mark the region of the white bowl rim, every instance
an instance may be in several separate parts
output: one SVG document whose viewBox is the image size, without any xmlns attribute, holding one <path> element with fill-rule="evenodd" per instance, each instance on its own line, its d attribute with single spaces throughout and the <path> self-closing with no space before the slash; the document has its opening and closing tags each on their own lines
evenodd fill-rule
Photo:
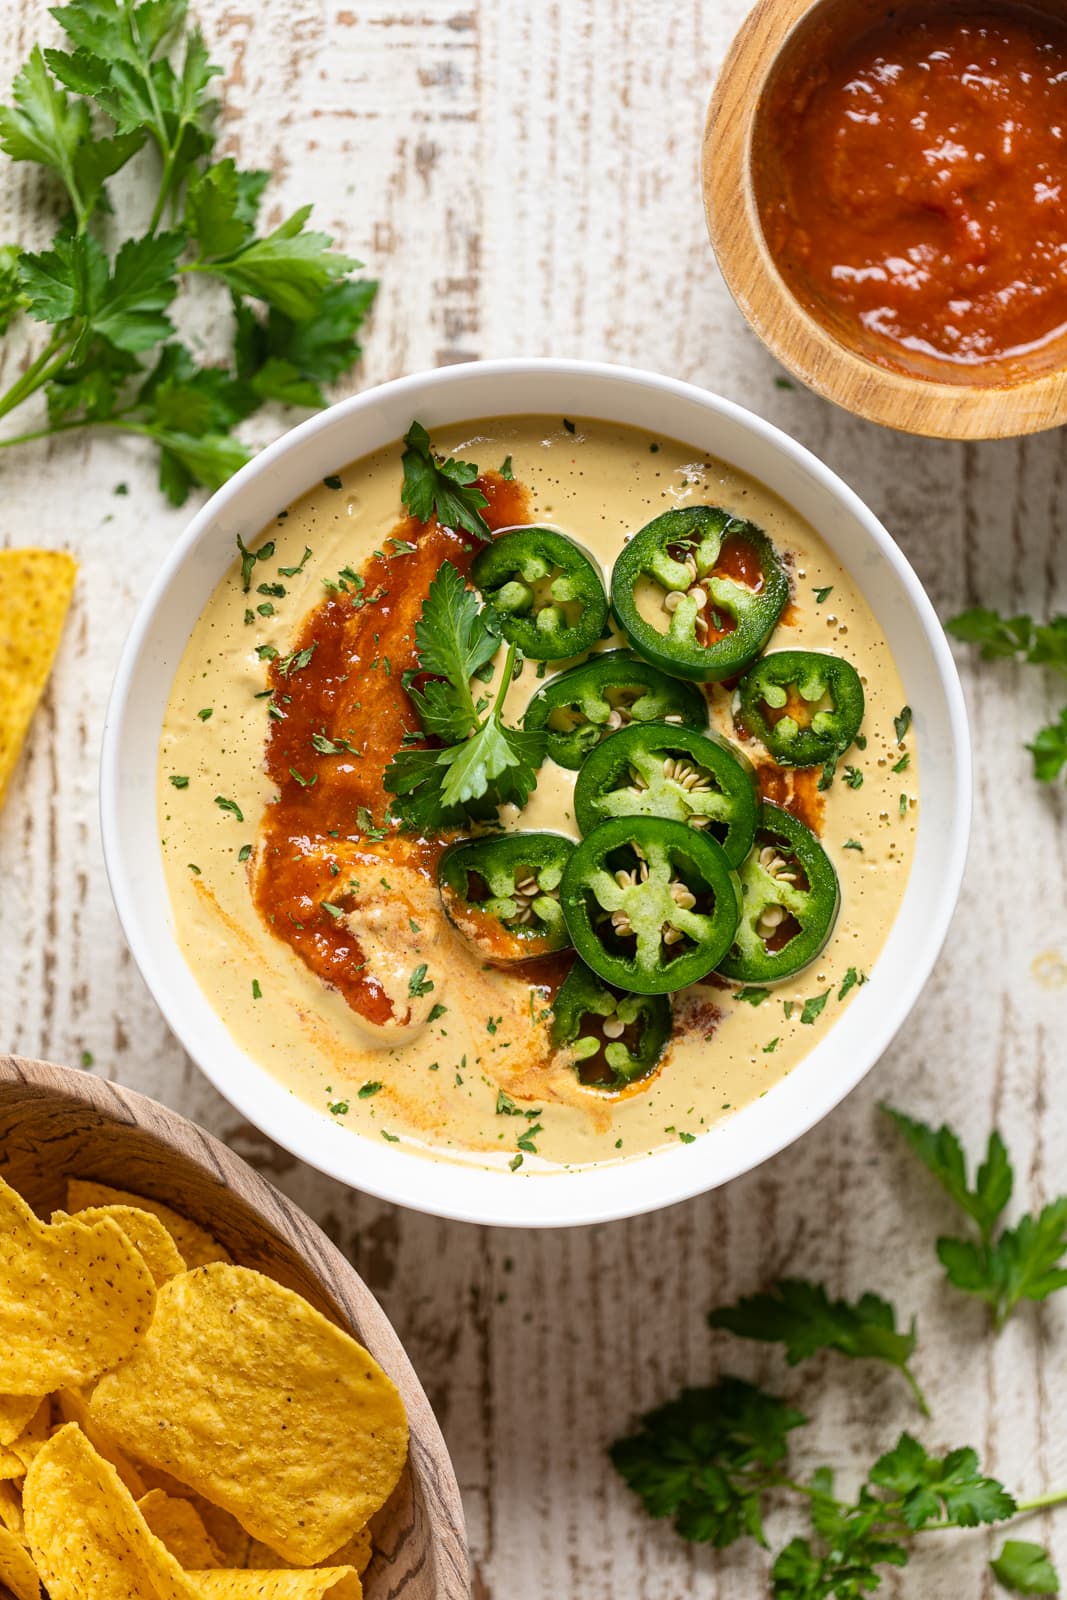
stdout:
<svg viewBox="0 0 1067 1600">
<path fill-rule="evenodd" d="M 966 710 L 956 665 L 933 606 L 905 555 L 859 496 L 809 449 L 748 409 L 691 383 L 625 365 L 550 357 L 488 359 L 413 373 L 360 392 L 308 418 L 270 444 L 209 497 L 176 541 L 142 600 L 121 654 L 105 716 L 100 765 L 100 817 L 105 865 L 114 903 L 132 955 L 153 998 L 178 1041 L 223 1096 L 247 1119 L 313 1168 L 380 1199 L 457 1221 L 523 1227 L 587 1225 L 635 1216 L 690 1199 L 754 1169 L 809 1131 L 855 1088 L 887 1049 L 917 1000 L 947 936 L 965 869 L 972 813 L 972 758 Z M 144 649 L 174 576 L 212 522 L 240 497 L 248 484 L 337 422 L 371 410 L 385 398 L 426 397 L 470 377 L 513 379 L 546 374 L 561 380 L 588 378 L 660 391 L 690 402 L 746 431 L 810 476 L 854 517 L 904 589 L 934 660 L 949 725 L 954 827 L 942 864 L 935 908 L 923 926 L 909 974 L 892 991 L 893 1002 L 868 1021 L 863 1050 L 808 1087 L 809 1099 L 802 1116 L 772 1129 L 754 1156 L 738 1160 L 720 1149 L 714 1170 L 699 1159 L 700 1148 L 763 1102 L 756 1102 L 712 1127 L 691 1144 L 659 1149 L 647 1156 L 575 1172 L 531 1173 L 523 1183 L 501 1172 L 424 1156 L 362 1137 L 292 1096 L 277 1121 L 263 1113 L 260 1095 L 235 1089 L 224 1064 L 197 1047 L 196 1030 L 167 995 L 167 973 L 148 950 L 144 910 L 126 850 L 120 814 L 122 734 Z M 796 1070 L 773 1086 L 778 1089 L 830 1045 L 837 1023 Z M 558 1186 L 561 1197 L 546 1208 L 537 1204 Z M 259 1080 L 279 1081 L 257 1064 Z M 174 959 L 187 965 L 175 941 Z"/>
</svg>

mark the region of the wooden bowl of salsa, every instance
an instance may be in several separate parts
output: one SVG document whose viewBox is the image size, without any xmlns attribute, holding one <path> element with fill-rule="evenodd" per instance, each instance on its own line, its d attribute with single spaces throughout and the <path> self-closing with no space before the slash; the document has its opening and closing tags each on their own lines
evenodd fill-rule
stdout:
<svg viewBox="0 0 1067 1600">
<path fill-rule="evenodd" d="M 759 0 L 730 49 L 710 105 L 704 141 L 703 178 L 708 231 L 727 285 L 749 323 L 775 356 L 809 387 L 856 414 L 910 432 L 936 437 L 993 438 L 1039 431 L 1067 421 L 1067 195 L 1062 184 L 1067 141 L 1067 6 L 1054 0 L 986 5 L 922 0 Z"/>
</svg>

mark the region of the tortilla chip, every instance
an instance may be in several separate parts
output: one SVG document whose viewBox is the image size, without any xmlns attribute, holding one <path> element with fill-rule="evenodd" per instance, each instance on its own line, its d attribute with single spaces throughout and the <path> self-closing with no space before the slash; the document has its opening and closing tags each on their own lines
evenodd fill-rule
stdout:
<svg viewBox="0 0 1067 1600">
<path fill-rule="evenodd" d="M 217 1261 L 230 1262 L 231 1256 L 206 1230 L 159 1202 L 92 1181 L 71 1179 L 67 1185 L 67 1210 L 75 1214 L 85 1209 L 116 1204 L 134 1207 L 158 1218 L 170 1234 L 187 1267 L 193 1268 Z"/>
<path fill-rule="evenodd" d="M 370 1519 L 395 1487 L 407 1455 L 407 1425 L 403 1405 L 393 1384 L 364 1349 L 292 1291 L 252 1270 L 216 1263 L 172 1279 L 159 1290 L 155 1314 L 144 1340 L 120 1369 L 101 1378 L 90 1400 L 91 1412 L 134 1456 L 161 1467 L 231 1512 L 249 1533 L 291 1560 L 309 1565 L 325 1558 Z"/>
<path fill-rule="evenodd" d="M 18 1458 L 22 1465 L 22 1472 L 27 1471 L 35 1455 L 47 1439 L 51 1423 L 51 1400 L 47 1396 L 39 1404 L 22 1434 L 10 1445 L 10 1451 Z"/>
<path fill-rule="evenodd" d="M 76 1213 L 78 1221 L 89 1224 L 111 1217 L 139 1251 L 150 1271 L 157 1288 L 174 1276 L 186 1270 L 186 1264 L 177 1247 L 172 1236 L 159 1218 L 141 1208 L 122 1204 L 111 1204 L 85 1208 Z M 68 1214 L 58 1210 L 52 1214 L 52 1223 L 65 1220 Z"/>
<path fill-rule="evenodd" d="M 0 1395 L 0 1447 L 7 1447 L 21 1434 L 38 1408 L 39 1401 L 38 1396 Z"/>
<path fill-rule="evenodd" d="M 353 1566 L 361 1576 L 369 1564 L 372 1553 L 372 1539 L 369 1527 L 363 1527 L 342 1546 L 321 1563 L 320 1567 Z M 260 1541 L 252 1541 L 250 1546 L 245 1564 L 250 1569 L 257 1570 L 289 1567 L 290 1563 Z"/>
<path fill-rule="evenodd" d="M 40 1600 L 41 1585 L 35 1566 L 20 1540 L 5 1528 L 0 1527 L 0 1582 L 6 1585 L 16 1600 Z"/>
<path fill-rule="evenodd" d="M 42 1223 L 14 1191 L 0 1178 L 0 1392 L 44 1395 L 62 1386 L 81 1386 L 125 1357 L 143 1335 L 152 1316 L 156 1292 L 149 1272 L 137 1250 L 111 1218 L 91 1225 L 72 1220 L 53 1225 Z"/>
<path fill-rule="evenodd" d="M 73 1422 L 81 1428 L 98 1454 L 115 1467 L 121 1480 L 135 1499 L 146 1493 L 146 1486 L 138 1471 L 110 1435 L 90 1417 L 88 1405 L 84 1395 L 78 1390 L 62 1389 L 56 1392 L 54 1399 L 60 1423 Z"/>
<path fill-rule="evenodd" d="M 225 1564 L 221 1553 L 208 1533 L 198 1512 L 190 1500 L 170 1496 L 160 1489 L 153 1489 L 138 1500 L 138 1507 L 149 1528 L 165 1544 L 186 1571 L 220 1568 Z"/>
<path fill-rule="evenodd" d="M 0 1526 L 21 1537 L 23 1532 L 23 1518 L 21 1494 L 12 1482 L 0 1482 Z"/>
<path fill-rule="evenodd" d="M 54 660 L 73 589 L 78 564 L 64 552 L 29 549 L 0 550 L 0 617 L 4 618 L 0 638 L 0 807 L 3 803 L 21 749 Z"/>
<path fill-rule="evenodd" d="M 197 1600 L 197 1591 L 163 1543 L 151 1532 L 113 1467 L 102 1459 L 75 1424 L 66 1424 L 41 1449 L 27 1475 L 24 1493 L 25 1526 L 32 1557 L 51 1600 L 179 1600 Z"/>
<path fill-rule="evenodd" d="M 213 1504 L 163 1470 L 144 1464 L 139 1464 L 139 1471 L 148 1489 L 159 1488 L 168 1496 L 187 1500 L 192 1504 L 212 1541 L 222 1554 L 222 1566 L 229 1568 L 245 1568 L 251 1540 L 249 1536 L 229 1512 Z M 279 1558 L 275 1557 L 271 1565 L 278 1566 Z"/>
<path fill-rule="evenodd" d="M 330 1600 L 362 1600 L 362 1587 L 359 1577 L 351 1566 L 299 1570 L 194 1572 L 189 1575 L 203 1600 L 316 1600 L 328 1596 Z"/>
</svg>

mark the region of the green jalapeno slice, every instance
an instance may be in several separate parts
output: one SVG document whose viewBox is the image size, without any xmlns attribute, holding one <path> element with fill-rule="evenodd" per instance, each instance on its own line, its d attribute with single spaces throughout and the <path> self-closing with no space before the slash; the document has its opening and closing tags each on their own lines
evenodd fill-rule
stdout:
<svg viewBox="0 0 1067 1600">
<path fill-rule="evenodd" d="M 731 866 L 737 868 L 747 856 L 754 836 L 759 808 L 758 784 L 748 759 L 718 736 L 660 723 L 629 726 L 610 736 L 589 756 L 579 772 L 574 792 L 575 818 L 583 835 L 611 817 L 642 815 L 669 818 L 706 831 L 721 844 Z"/>
<path fill-rule="evenodd" d="M 763 802 L 753 846 L 740 872 L 743 901 L 741 916 L 731 950 L 718 966 L 720 974 L 739 983 L 758 985 L 790 978 L 815 959 L 828 941 L 837 917 L 840 895 L 837 874 L 824 849 L 811 831 L 790 813 L 769 802 Z"/>
<path fill-rule="evenodd" d="M 560 905 L 559 889 L 564 868 L 574 846 L 570 839 L 548 832 L 520 832 L 467 842 L 444 853 L 438 869 L 438 885 L 444 911 L 452 925 L 485 958 L 498 963 L 518 962 L 553 953 L 570 945 L 570 938 Z"/>
<path fill-rule="evenodd" d="M 835 762 L 852 745 L 863 720 L 865 704 L 862 681 L 851 663 L 833 654 L 801 650 L 781 650 L 764 656 L 751 667 L 739 685 L 737 719 L 746 732 L 759 739 L 780 766 L 807 767 Z"/>
<path fill-rule="evenodd" d="M 600 568 L 576 543 L 557 531 L 540 527 L 525 527 L 500 534 L 474 559 L 470 575 L 494 613 L 503 637 L 536 661 L 563 659 L 581 654 L 600 639 L 609 615 Z"/>
<path fill-rule="evenodd" d="M 623 816 L 600 824 L 576 847 L 565 868 L 560 890 L 564 916 L 578 955 L 605 982 L 629 992 L 646 995 L 673 992 L 704 977 L 724 958 L 734 939 L 741 907 L 739 882 L 721 847 L 713 838 L 678 821 L 648 816 Z"/>
<path fill-rule="evenodd" d="M 554 1000 L 551 1035 L 554 1046 L 567 1052 L 583 1085 L 603 1091 L 622 1087 L 649 1074 L 659 1061 L 671 1035 L 671 1007 L 665 995 L 627 995 L 607 985 L 580 960 L 575 963 Z"/>
<path fill-rule="evenodd" d="M 546 683 L 531 700 L 523 718 L 524 728 L 545 730 L 547 755 L 562 766 L 576 771 L 590 751 L 616 730 L 633 723 L 662 722 L 682 724 L 702 731 L 708 724 L 708 704 L 702 692 L 693 685 L 670 677 L 625 649 L 604 652 L 564 672 Z"/>
<path fill-rule="evenodd" d="M 789 580 L 781 558 L 762 528 L 719 507 L 697 506 L 674 509 L 655 519 L 633 537 L 615 561 L 611 582 L 611 600 L 615 616 L 634 648 L 663 671 L 701 681 L 720 681 L 738 674 L 765 644 L 789 599 Z"/>
</svg>

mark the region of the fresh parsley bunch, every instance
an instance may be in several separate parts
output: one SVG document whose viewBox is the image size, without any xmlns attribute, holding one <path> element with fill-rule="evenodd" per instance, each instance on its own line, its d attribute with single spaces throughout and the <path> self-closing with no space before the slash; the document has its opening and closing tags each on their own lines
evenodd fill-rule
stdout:
<svg viewBox="0 0 1067 1600">
<path fill-rule="evenodd" d="M 70 48 L 35 48 L 14 81 L 11 106 L 0 107 L 0 148 L 15 161 L 32 161 L 50 171 L 66 204 L 52 247 L 35 254 L 12 244 L 0 247 L 0 335 L 23 313 L 50 327 L 47 344 L 0 400 L 0 418 L 44 390 L 47 424 L 0 440 L 0 448 L 92 425 L 151 438 L 160 451 L 160 487 L 172 503 L 181 504 L 194 483 L 216 488 L 249 457 L 231 430 L 266 401 L 314 407 L 325 403 L 323 388 L 349 370 L 361 352 L 356 337 L 378 285 L 349 277 L 359 263 L 331 249 L 329 237 L 306 227 L 311 207 L 303 206 L 271 233 L 257 234 L 257 213 L 269 173 L 239 170 L 231 159 L 212 161 L 219 104 L 210 87 L 221 69 L 211 62 L 199 28 L 186 28 L 186 0 L 78 0 L 53 10 Z M 175 337 L 170 312 L 184 277 L 194 274 L 216 278 L 230 291 L 233 348 L 226 366 L 201 366 Z M 107 182 L 148 146 L 154 152 L 157 192 L 147 231 L 110 253 L 101 235 L 111 231 L 113 216 Z"/>
</svg>

